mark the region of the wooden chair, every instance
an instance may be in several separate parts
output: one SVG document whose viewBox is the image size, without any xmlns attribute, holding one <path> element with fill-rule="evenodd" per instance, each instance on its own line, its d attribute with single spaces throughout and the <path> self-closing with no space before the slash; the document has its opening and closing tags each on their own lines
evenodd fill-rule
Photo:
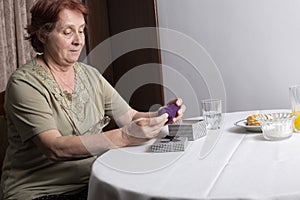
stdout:
<svg viewBox="0 0 300 200">
<path fill-rule="evenodd" d="M 5 115 L 4 110 L 4 105 L 5 91 L 4 91 L 0 93 L 0 116 L 4 116 Z"/>
<path fill-rule="evenodd" d="M 5 154 L 6 149 L 8 144 L 7 137 L 7 127 L 5 118 L 4 107 L 4 101 L 5 91 L 0 93 L 0 180 L 1 178 L 2 170 L 2 166 Z"/>
</svg>

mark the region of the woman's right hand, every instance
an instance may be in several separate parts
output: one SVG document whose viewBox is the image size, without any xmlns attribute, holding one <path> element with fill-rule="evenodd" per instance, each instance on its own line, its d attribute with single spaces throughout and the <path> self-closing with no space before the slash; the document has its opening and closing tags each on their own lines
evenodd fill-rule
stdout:
<svg viewBox="0 0 300 200">
<path fill-rule="evenodd" d="M 156 137 L 159 133 L 167 121 L 168 119 L 168 114 L 163 114 L 163 115 L 156 117 L 146 118 L 142 118 L 135 120 L 121 128 L 122 134 L 123 139 L 127 141 L 128 145 L 136 145 L 141 144 L 147 141 L 152 138 Z"/>
</svg>

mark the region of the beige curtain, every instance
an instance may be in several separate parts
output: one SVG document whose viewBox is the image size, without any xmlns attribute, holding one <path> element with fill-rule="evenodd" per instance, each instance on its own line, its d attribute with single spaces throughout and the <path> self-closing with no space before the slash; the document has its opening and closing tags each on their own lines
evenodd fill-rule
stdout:
<svg viewBox="0 0 300 200">
<path fill-rule="evenodd" d="M 0 92 L 5 90 L 6 84 L 9 77 L 15 69 L 26 63 L 26 61 L 33 57 L 35 54 L 28 41 L 23 39 L 26 32 L 24 29 L 29 21 L 30 19 L 30 9 L 33 4 L 34 0 L 1 0 L 0 3 Z"/>
</svg>

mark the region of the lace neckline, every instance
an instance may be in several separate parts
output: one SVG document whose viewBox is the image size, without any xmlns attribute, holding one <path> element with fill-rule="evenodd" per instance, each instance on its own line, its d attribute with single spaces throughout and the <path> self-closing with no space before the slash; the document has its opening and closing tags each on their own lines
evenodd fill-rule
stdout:
<svg viewBox="0 0 300 200">
<path fill-rule="evenodd" d="M 52 93 L 55 98 L 60 104 L 65 111 L 71 113 L 70 115 L 79 121 L 84 121 L 85 117 L 85 105 L 89 100 L 90 96 L 86 88 L 91 88 L 87 75 L 86 75 L 77 61 L 74 65 L 74 69 L 76 76 L 75 81 L 75 85 L 74 89 L 75 93 L 72 94 L 64 91 L 53 78 L 49 72 L 45 68 L 38 64 L 36 56 L 32 61 L 32 69 L 34 73 L 41 81 L 48 90 Z"/>
<path fill-rule="evenodd" d="M 74 66 L 73 65 L 74 73 L 74 85 L 73 87 L 68 84 L 59 74 L 55 73 L 54 72 L 49 65 L 44 56 L 45 55 L 41 55 L 41 58 L 45 65 L 46 65 L 47 69 L 48 71 L 49 69 L 50 74 L 59 87 L 61 88 L 68 98 L 70 98 L 73 96 L 69 95 L 75 93 L 75 88 L 76 72 L 74 68 Z M 64 86 L 68 88 L 71 92 L 69 92 L 58 83 L 58 79 L 61 83 L 63 83 Z"/>
</svg>

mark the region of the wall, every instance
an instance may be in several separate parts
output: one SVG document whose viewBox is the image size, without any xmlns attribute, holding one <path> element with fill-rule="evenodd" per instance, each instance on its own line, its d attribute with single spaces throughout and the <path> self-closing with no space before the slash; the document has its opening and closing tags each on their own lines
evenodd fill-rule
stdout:
<svg viewBox="0 0 300 200">
<path fill-rule="evenodd" d="M 161 47 L 163 51 L 162 60 L 164 65 L 163 72 L 164 84 L 166 88 L 165 93 L 165 100 L 171 99 L 175 96 L 182 96 L 188 107 L 186 117 L 200 115 L 200 107 L 198 101 L 210 97 L 222 98 L 224 102 L 224 111 L 252 110 L 282 108 L 290 108 L 288 89 L 289 85 L 300 84 L 300 1 L 296 0 L 188 0 L 158 0 L 158 17 L 160 27 L 166 30 L 176 30 L 165 34 L 166 31 L 161 31 Z M 207 72 L 203 72 L 205 67 L 215 71 L 207 77 Z M 179 55 L 177 50 L 173 51 L 172 48 L 180 49 L 184 50 L 184 55 Z M 191 62 L 198 53 L 201 59 Z M 209 87 L 214 83 L 214 79 L 219 83 L 215 86 Z M 199 47 L 188 48 L 195 44 Z M 188 38 L 188 43 L 181 38 Z"/>
</svg>

